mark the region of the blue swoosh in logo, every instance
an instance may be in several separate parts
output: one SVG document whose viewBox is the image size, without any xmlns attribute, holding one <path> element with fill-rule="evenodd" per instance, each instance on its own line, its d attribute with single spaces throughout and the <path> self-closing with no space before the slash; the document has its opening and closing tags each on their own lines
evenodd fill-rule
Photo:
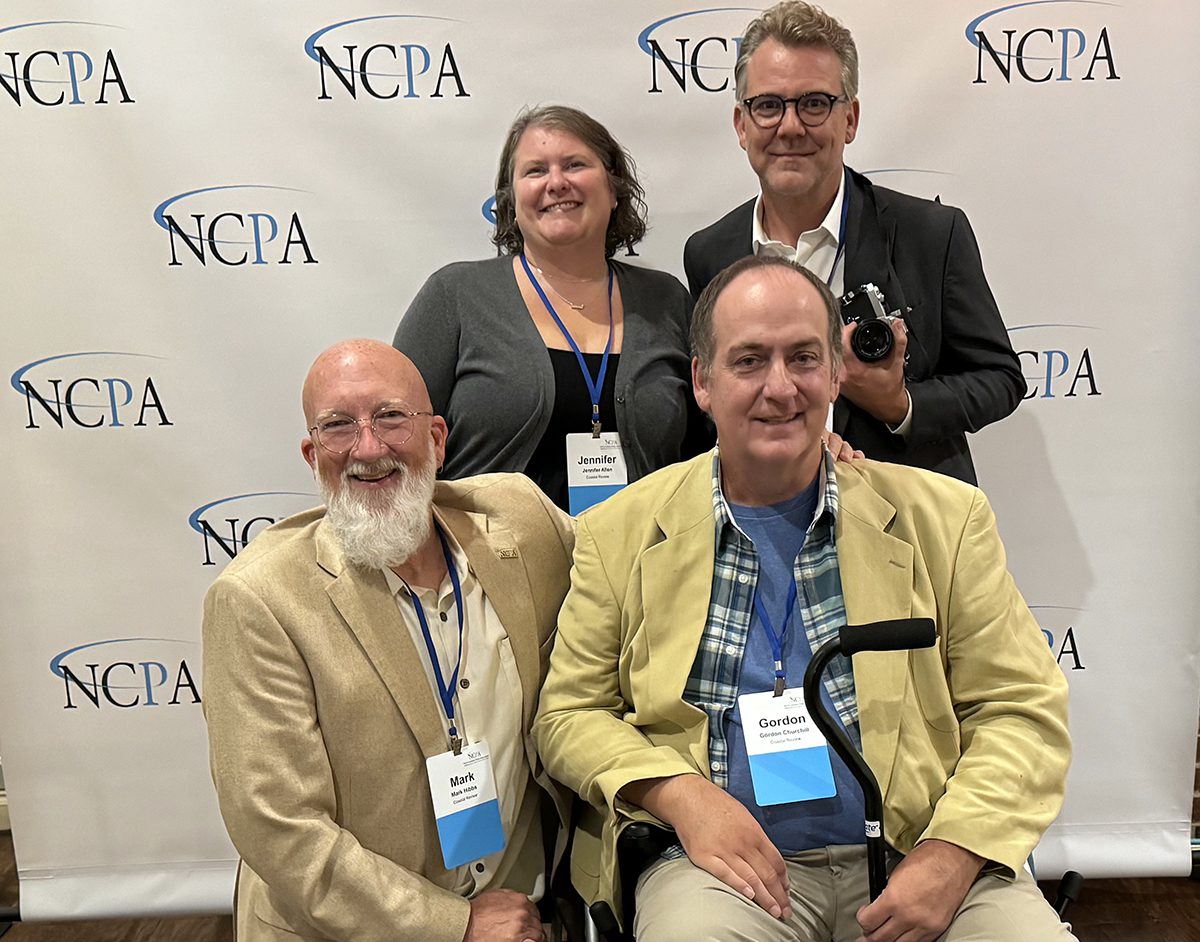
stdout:
<svg viewBox="0 0 1200 942">
<path fill-rule="evenodd" d="M 51 20 L 26 23 L 0 28 L 0 34 L 22 29 L 50 26 L 85 26 L 124 30 L 125 27 L 113 24 L 85 21 L 59 20 Z M 65 85 L 70 84 L 70 79 L 35 79 L 31 77 L 30 81 L 39 84 L 54 84 Z M 0 75 L 3 79 L 14 81 L 25 81 L 14 73 L 10 75 L 6 74 Z"/>
<path fill-rule="evenodd" d="M 1092 325 L 1087 325 L 1060 323 L 1045 323 L 1041 324 L 1033 324 L 1013 326 L 1008 328 L 1008 332 L 1012 333 L 1023 330 L 1030 329 L 1053 328 L 1063 328 L 1087 330 L 1102 330 L 1102 328 Z"/>
<path fill-rule="evenodd" d="M 272 492 L 255 492 L 222 498 L 199 507 L 188 516 L 188 525 L 198 533 L 203 534 L 203 530 L 200 522 L 202 517 L 213 508 L 234 501 L 252 498 L 278 496 L 293 496 L 314 498 L 318 495 L 306 492 L 276 491 Z"/>
<path fill-rule="evenodd" d="M 464 21 L 448 17 L 413 14 L 384 14 L 347 20 L 324 27 L 315 32 L 306 39 L 304 43 L 305 52 L 310 58 L 319 63 L 321 59 L 315 48 L 322 37 L 336 29 L 355 24 L 373 21 L 394 19 L 407 20 L 428 20 L 455 23 L 460 23 Z M 386 77 L 400 77 L 406 73 L 366 72 L 367 75 Z M 340 71 L 346 71 L 340 66 L 334 66 Z"/>
<path fill-rule="evenodd" d="M 1000 7 L 984 13 L 968 23 L 965 32 L 966 38 L 974 47 L 979 48 L 979 41 L 975 35 L 982 23 L 993 16 L 1016 9 L 1020 8 L 1053 4 L 1075 4 L 1098 5 L 1117 7 L 1121 5 L 1103 0 L 1027 0 L 1022 2 Z M 1052 59 L 1057 59 L 1057 57 L 1034 57 L 1030 56 L 1025 58 Z"/>
<path fill-rule="evenodd" d="M 164 217 L 167 209 L 177 201 L 203 193 L 237 189 L 261 189 L 303 193 L 307 191 L 296 188 L 272 185 L 254 184 L 237 184 L 233 185 L 222 185 L 196 189 L 173 196 L 159 204 L 153 211 L 153 217 L 156 223 L 162 228 L 169 231 L 169 227 Z"/>
<path fill-rule="evenodd" d="M 756 8 L 730 7 L 728 8 L 714 8 L 690 11 L 673 15 L 652 23 L 643 29 L 638 36 L 638 46 L 649 56 L 653 59 L 654 53 L 650 46 L 650 40 L 653 33 L 660 27 L 668 23 L 695 16 L 714 13 L 731 12 L 745 12 L 758 16 L 763 10 Z M 682 61 L 667 60 L 668 63 L 682 68 L 688 64 Z M 716 66 L 699 66 L 700 68 L 730 70 L 728 67 Z"/>
<path fill-rule="evenodd" d="M 55 656 L 49 663 L 49 670 L 58 678 L 65 680 L 61 665 L 66 658 L 80 651 L 104 645 L 137 642 L 162 642 L 172 644 L 185 644 L 195 646 L 196 642 L 187 641 L 179 639 L 144 637 L 109 639 L 87 643 L 66 650 Z"/>
<path fill-rule="evenodd" d="M 93 351 L 64 354 L 47 357 L 22 366 L 11 375 L 10 382 L 13 389 L 22 396 L 27 395 L 21 385 L 21 381 L 27 372 L 37 367 L 50 362 L 78 357 L 95 356 L 122 356 L 148 358 L 162 360 L 167 358 L 148 354 L 128 352 L 108 351 Z"/>
</svg>

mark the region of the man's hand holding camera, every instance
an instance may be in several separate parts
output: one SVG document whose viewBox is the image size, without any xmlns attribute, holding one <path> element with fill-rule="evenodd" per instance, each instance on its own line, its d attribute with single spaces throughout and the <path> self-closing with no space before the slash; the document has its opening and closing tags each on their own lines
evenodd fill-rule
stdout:
<svg viewBox="0 0 1200 942">
<path fill-rule="evenodd" d="M 899 312 L 887 313 L 887 300 L 874 284 L 865 284 L 845 295 L 840 302 L 844 326 L 842 331 L 843 365 L 840 393 L 857 406 L 894 429 L 903 423 L 909 412 L 910 402 L 905 386 L 904 368 L 906 359 L 907 331 Z"/>
<path fill-rule="evenodd" d="M 889 321 L 894 340 L 893 350 L 884 359 L 864 363 L 853 351 L 851 345 L 854 332 L 860 328 L 858 324 L 844 325 L 842 333 L 843 355 L 843 370 L 840 393 L 857 406 L 892 427 L 900 425 L 908 414 L 909 400 L 905 385 L 904 368 L 907 337 L 904 321 L 900 317 Z"/>
</svg>

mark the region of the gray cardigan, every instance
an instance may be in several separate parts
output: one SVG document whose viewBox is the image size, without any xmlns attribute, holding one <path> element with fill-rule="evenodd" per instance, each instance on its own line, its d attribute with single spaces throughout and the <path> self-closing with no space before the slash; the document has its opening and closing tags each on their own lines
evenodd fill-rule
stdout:
<svg viewBox="0 0 1200 942">
<path fill-rule="evenodd" d="M 511 255 L 493 259 L 449 264 L 432 275 L 414 298 L 395 332 L 394 346 L 412 359 L 427 383 L 434 411 L 447 419 L 449 434 L 443 477 L 451 479 L 493 471 L 524 472 L 550 420 L 555 392 L 552 365 L 543 340 L 527 310 L 512 271 Z M 687 290 L 672 275 L 612 261 L 624 306 L 624 338 L 614 380 L 616 420 L 631 481 L 711 446 L 712 436 L 691 392 L 688 334 L 691 304 Z"/>
</svg>

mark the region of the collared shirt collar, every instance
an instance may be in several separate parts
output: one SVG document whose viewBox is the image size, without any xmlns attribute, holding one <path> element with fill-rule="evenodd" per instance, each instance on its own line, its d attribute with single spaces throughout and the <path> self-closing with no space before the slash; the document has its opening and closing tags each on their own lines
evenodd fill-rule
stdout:
<svg viewBox="0 0 1200 942">
<path fill-rule="evenodd" d="M 794 261 L 797 256 L 802 254 L 806 257 L 822 244 L 828 243 L 837 248 L 843 201 L 845 196 L 846 173 L 842 172 L 836 196 L 822 223 L 815 229 L 802 233 L 795 245 L 790 245 L 768 238 L 762 222 L 763 207 L 761 190 L 755 201 L 752 228 L 752 246 L 754 255 L 764 254 L 782 255 Z"/>
<path fill-rule="evenodd" d="M 836 522 L 838 510 L 838 492 L 834 467 L 834 460 L 828 449 L 823 447 L 822 461 L 819 467 L 821 482 L 818 491 L 818 499 L 810 530 L 822 519 L 824 514 L 828 512 L 831 529 Z M 726 527 L 732 527 L 745 536 L 737 525 L 724 494 L 721 475 L 719 446 L 713 451 L 712 468 L 712 498 L 718 550 Z"/>
</svg>

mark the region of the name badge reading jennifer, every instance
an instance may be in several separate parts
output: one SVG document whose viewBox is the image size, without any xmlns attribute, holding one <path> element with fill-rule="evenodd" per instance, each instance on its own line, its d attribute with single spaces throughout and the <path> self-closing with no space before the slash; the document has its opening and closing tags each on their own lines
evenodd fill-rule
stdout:
<svg viewBox="0 0 1200 942">
<path fill-rule="evenodd" d="M 618 433 L 606 432 L 595 438 L 591 433 L 571 433 L 566 436 L 569 514 L 576 515 L 620 490 L 628 483 L 626 464 Z"/>
<path fill-rule="evenodd" d="M 800 688 L 791 688 L 777 698 L 771 691 L 743 695 L 738 699 L 756 803 L 765 806 L 832 797 L 836 791 L 826 740 L 811 719 Z"/>
<path fill-rule="evenodd" d="M 427 769 L 433 805 L 445 868 L 451 869 L 496 853 L 504 848 L 505 840 L 489 750 L 485 740 L 463 746 L 460 754 L 456 755 L 451 751 L 427 758 Z"/>
</svg>

